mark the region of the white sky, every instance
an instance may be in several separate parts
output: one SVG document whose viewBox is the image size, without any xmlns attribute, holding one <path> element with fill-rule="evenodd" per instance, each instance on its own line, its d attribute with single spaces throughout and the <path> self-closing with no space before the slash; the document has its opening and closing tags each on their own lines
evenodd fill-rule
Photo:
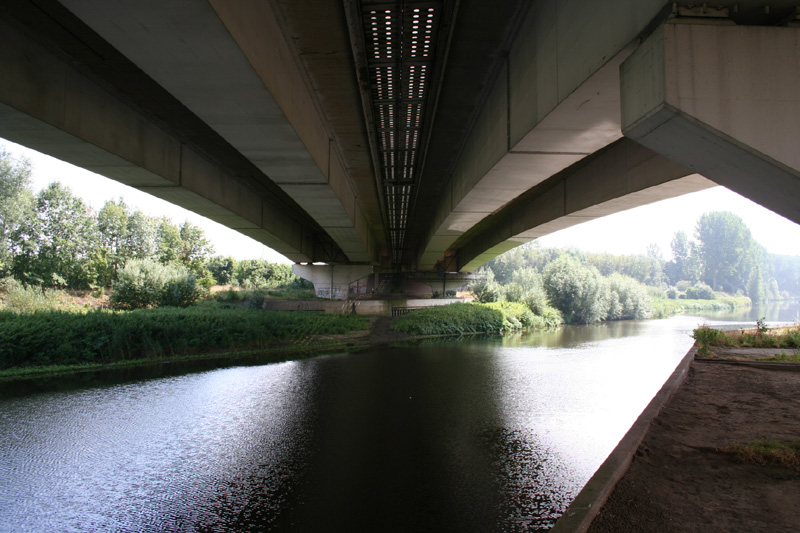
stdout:
<svg viewBox="0 0 800 533">
<path fill-rule="evenodd" d="M 572 248 L 598 253 L 606 252 L 614 254 L 645 254 L 648 244 L 655 243 L 660 247 L 665 260 L 671 257 L 670 243 L 675 232 L 681 230 L 693 239 L 695 222 L 703 213 L 711 211 L 730 211 L 740 216 L 749 227 L 755 239 L 770 252 L 785 255 L 800 255 L 800 226 L 722 187 L 715 188 L 659 202 L 612 215 L 563 230 L 539 239 L 542 246 Z M 285 263 L 291 262 L 271 249 L 237 232 L 191 212 L 132 188 L 13 143 L 0 139 L 0 145 L 16 157 L 25 156 L 32 160 L 34 189 L 38 191 L 53 181 L 60 181 L 97 211 L 108 200 L 122 197 L 129 206 L 154 217 L 167 216 L 177 224 L 187 220 L 201 227 L 219 255 L 232 256 L 238 259 L 256 258 Z"/>
</svg>

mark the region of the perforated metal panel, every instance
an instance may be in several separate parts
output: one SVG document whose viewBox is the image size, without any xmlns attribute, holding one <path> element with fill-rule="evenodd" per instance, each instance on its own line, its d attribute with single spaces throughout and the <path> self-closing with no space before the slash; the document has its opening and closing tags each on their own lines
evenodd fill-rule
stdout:
<svg viewBox="0 0 800 533">
<path fill-rule="evenodd" d="M 417 182 L 426 109 L 431 91 L 431 78 L 436 52 L 437 32 L 440 25 L 441 2 L 417 2 L 409 1 L 389 4 L 362 3 L 362 19 L 368 76 L 381 178 L 388 220 L 393 263 L 400 262 L 404 245 L 410 205 Z"/>
</svg>

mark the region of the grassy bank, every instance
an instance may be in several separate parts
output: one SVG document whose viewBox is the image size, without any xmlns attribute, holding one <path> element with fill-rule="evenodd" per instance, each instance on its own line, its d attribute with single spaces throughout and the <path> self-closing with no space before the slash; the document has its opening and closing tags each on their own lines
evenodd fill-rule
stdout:
<svg viewBox="0 0 800 533">
<path fill-rule="evenodd" d="M 525 304 L 505 302 L 485 303 L 459 303 L 416 310 L 394 320 L 391 326 L 394 330 L 416 336 L 439 335 L 456 335 L 486 333 L 496 333 L 524 329 L 555 327 L 562 323 L 561 317 L 555 313 L 547 317 L 535 316 Z"/>
<path fill-rule="evenodd" d="M 249 309 L 199 308 L 145 309 L 126 312 L 96 311 L 81 313 L 50 311 L 27 314 L 23 313 L 0 312 L 0 370 L 57 365 L 91 365 L 213 352 L 263 349 L 285 341 L 296 345 L 320 335 L 338 335 L 367 328 L 367 318 L 350 315 L 272 311 Z"/>
<path fill-rule="evenodd" d="M 701 311 L 731 311 L 742 308 L 747 308 L 751 306 L 752 302 L 750 298 L 746 296 L 730 296 L 718 295 L 715 299 L 711 300 L 689 299 L 678 299 L 652 298 L 651 301 L 654 311 L 653 318 L 663 318 L 679 314 Z"/>
<path fill-rule="evenodd" d="M 800 327 L 795 326 L 767 329 L 760 320 L 755 329 L 746 329 L 735 331 L 723 331 L 706 326 L 702 326 L 694 330 L 693 337 L 697 342 L 702 353 L 707 353 L 709 348 L 720 347 L 733 347 L 770 348 L 796 350 L 800 349 Z"/>
</svg>

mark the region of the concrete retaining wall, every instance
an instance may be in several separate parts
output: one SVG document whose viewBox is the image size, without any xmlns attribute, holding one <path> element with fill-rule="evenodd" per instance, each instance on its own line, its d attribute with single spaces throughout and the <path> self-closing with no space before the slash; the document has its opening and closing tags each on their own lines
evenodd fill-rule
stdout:
<svg viewBox="0 0 800 533">
<path fill-rule="evenodd" d="M 697 349 L 693 347 L 682 360 L 660 390 L 654 397 L 616 447 L 584 487 L 552 529 L 553 533 L 582 533 L 587 531 L 592 522 L 608 499 L 617 484 L 627 471 L 635 454 L 651 425 L 664 406 L 685 381 L 690 366 L 695 357 Z"/>
</svg>

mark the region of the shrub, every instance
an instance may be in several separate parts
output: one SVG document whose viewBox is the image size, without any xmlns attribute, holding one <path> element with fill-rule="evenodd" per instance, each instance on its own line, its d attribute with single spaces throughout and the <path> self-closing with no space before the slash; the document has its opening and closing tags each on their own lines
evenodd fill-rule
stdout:
<svg viewBox="0 0 800 533">
<path fill-rule="evenodd" d="M 497 302 L 485 304 L 489 309 L 494 309 L 500 311 L 503 315 L 504 321 L 502 330 L 511 330 L 532 328 L 536 323 L 535 316 L 527 305 L 520 303 L 504 301 L 506 302 Z"/>
<path fill-rule="evenodd" d="M 291 283 L 298 278 L 293 274 L 290 265 L 271 263 L 264 260 L 249 259 L 240 261 L 234 266 L 233 280 L 242 287 L 250 289 L 255 288 L 274 288 Z"/>
<path fill-rule="evenodd" d="M 134 259 L 129 261 L 120 272 L 110 299 L 113 307 L 117 309 L 132 309 L 167 306 L 185 307 L 195 302 L 203 293 L 197 282 L 196 277 L 188 272 L 187 268 L 175 263 L 164 265 L 154 261 Z"/>
<path fill-rule="evenodd" d="M 495 302 L 485 304 L 475 303 L 456 303 L 417 310 L 393 320 L 391 328 L 414 335 L 459 335 L 471 333 L 497 333 L 508 330 L 556 327 L 563 323 L 558 311 L 549 307 L 544 317 L 534 315 L 526 305 L 512 302 Z"/>
<path fill-rule="evenodd" d="M 608 279 L 610 293 L 608 317 L 609 320 L 629 320 L 649 318 L 653 310 L 645 286 L 629 276 L 613 273 Z"/>
<path fill-rule="evenodd" d="M 685 297 L 688 299 L 711 300 L 715 299 L 716 296 L 714 292 L 711 287 L 702 282 L 698 282 L 695 286 L 686 288 Z"/>
<path fill-rule="evenodd" d="M 415 335 L 458 335 L 472 333 L 497 333 L 503 330 L 504 320 L 503 313 L 499 310 L 490 308 L 482 304 L 455 303 L 447 305 L 431 307 L 414 311 L 392 321 L 391 328 L 395 330 Z"/>
<path fill-rule="evenodd" d="M 516 270 L 512 273 L 511 282 L 505 286 L 505 295 L 507 300 L 513 302 L 518 302 L 526 304 L 535 315 L 543 315 L 550 306 L 541 276 L 535 269 L 527 267 Z"/>
<path fill-rule="evenodd" d="M 476 272 L 481 278 L 474 281 L 469 285 L 469 289 L 473 294 L 477 302 L 486 303 L 498 301 L 505 299 L 505 288 L 495 281 L 493 270 L 484 268 Z"/>
<path fill-rule="evenodd" d="M 669 287 L 666 292 L 666 298 L 674 300 L 678 298 L 678 291 L 676 287 Z"/>
<path fill-rule="evenodd" d="M 64 292 L 53 289 L 45 289 L 39 286 L 33 285 L 25 285 L 16 279 L 10 278 L 0 279 L 0 309 L 11 311 L 17 313 L 31 313 L 39 311 L 46 311 L 55 310 L 61 307 L 61 297 Z"/>
<path fill-rule="evenodd" d="M 565 320 L 569 323 L 594 323 L 605 319 L 608 313 L 610 296 L 608 284 L 595 267 L 582 265 L 577 259 L 565 254 L 560 257 L 546 268 L 544 274 L 544 286 L 548 296 L 553 305 L 562 312 Z"/>
<path fill-rule="evenodd" d="M 232 282 L 237 262 L 234 258 L 230 257 L 215 256 L 210 259 L 207 264 L 207 269 L 219 285 L 226 285 Z"/>
<path fill-rule="evenodd" d="M 703 346 L 728 346 L 732 344 L 732 340 L 725 332 L 703 325 L 693 331 L 692 337 Z"/>
</svg>

